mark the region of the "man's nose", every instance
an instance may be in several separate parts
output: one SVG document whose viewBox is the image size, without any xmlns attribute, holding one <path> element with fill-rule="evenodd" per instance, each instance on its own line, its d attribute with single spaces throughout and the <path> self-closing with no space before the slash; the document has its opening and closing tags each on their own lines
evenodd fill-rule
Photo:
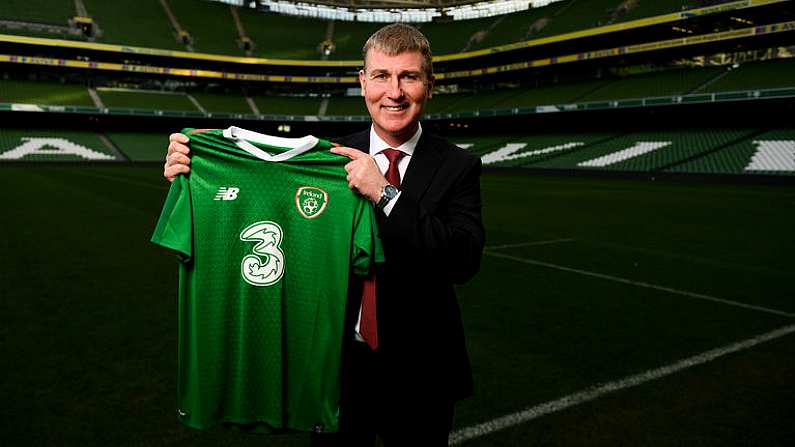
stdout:
<svg viewBox="0 0 795 447">
<path fill-rule="evenodd" d="M 396 99 L 402 97 L 403 93 L 399 77 L 393 77 L 389 83 L 387 95 L 391 98 Z"/>
</svg>

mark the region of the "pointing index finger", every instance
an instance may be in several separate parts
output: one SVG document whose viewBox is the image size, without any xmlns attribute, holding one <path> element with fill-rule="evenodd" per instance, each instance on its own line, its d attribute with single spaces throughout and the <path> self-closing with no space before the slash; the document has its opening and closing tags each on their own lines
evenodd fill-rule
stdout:
<svg viewBox="0 0 795 447">
<path fill-rule="evenodd" d="M 357 160 L 368 156 L 370 155 L 357 149 L 346 147 L 334 147 L 330 149 L 332 153 L 345 156 L 352 160 Z"/>
</svg>

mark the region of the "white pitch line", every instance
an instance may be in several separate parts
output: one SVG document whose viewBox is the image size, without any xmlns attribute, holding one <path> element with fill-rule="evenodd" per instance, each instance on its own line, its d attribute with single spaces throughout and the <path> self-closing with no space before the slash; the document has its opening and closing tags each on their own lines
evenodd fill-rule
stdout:
<svg viewBox="0 0 795 447">
<path fill-rule="evenodd" d="M 605 384 L 592 387 L 556 400 L 537 405 L 515 413 L 507 415 L 482 423 L 455 431 L 449 437 L 448 445 L 454 445 L 501 430 L 524 423 L 537 418 L 594 400 L 610 393 L 637 386 L 714 360 L 727 355 L 748 349 L 765 342 L 780 338 L 795 332 L 795 324 L 793 324 L 737 343 L 707 351 L 662 367 L 647 371 Z"/>
<path fill-rule="evenodd" d="M 623 278 L 589 271 L 523 258 L 505 254 L 486 251 L 485 254 L 526 264 L 540 266 L 607 280 L 666 292 L 694 298 L 757 311 L 773 314 L 790 318 L 794 318 L 795 314 L 779 310 L 711 296 L 639 281 L 635 281 Z"/>
<path fill-rule="evenodd" d="M 564 239 L 555 239 L 549 240 L 528 242 L 522 243 L 499 245 L 485 247 L 486 250 L 497 250 L 502 249 L 522 247 L 531 246 L 546 245 L 567 242 L 571 242 L 576 239 L 570 238 L 566 238 Z"/>
</svg>

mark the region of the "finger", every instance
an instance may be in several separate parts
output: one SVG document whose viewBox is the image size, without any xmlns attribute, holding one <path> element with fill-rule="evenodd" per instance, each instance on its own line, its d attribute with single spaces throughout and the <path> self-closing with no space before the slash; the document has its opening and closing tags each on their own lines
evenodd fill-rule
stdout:
<svg viewBox="0 0 795 447">
<path fill-rule="evenodd" d="M 189 147 L 183 144 L 176 142 L 173 141 L 169 143 L 167 154 L 169 155 L 176 152 L 179 153 L 186 154 L 186 155 L 190 153 Z"/>
<path fill-rule="evenodd" d="M 181 153 L 175 152 L 167 157 L 166 167 L 181 164 L 188 165 L 192 162 L 188 156 Z"/>
<path fill-rule="evenodd" d="M 345 156 L 352 160 L 357 160 L 368 156 L 370 155 L 357 149 L 345 147 L 334 147 L 330 149 L 332 153 Z"/>
<path fill-rule="evenodd" d="M 179 143 L 186 144 L 188 143 L 190 139 L 185 135 L 181 133 L 172 133 L 169 137 L 169 141 L 171 142 L 175 142 Z"/>
<path fill-rule="evenodd" d="M 190 172 L 190 168 L 186 165 L 176 165 L 165 168 L 164 173 L 164 177 L 170 181 L 173 181 L 174 177 L 180 174 L 187 174 Z"/>
</svg>

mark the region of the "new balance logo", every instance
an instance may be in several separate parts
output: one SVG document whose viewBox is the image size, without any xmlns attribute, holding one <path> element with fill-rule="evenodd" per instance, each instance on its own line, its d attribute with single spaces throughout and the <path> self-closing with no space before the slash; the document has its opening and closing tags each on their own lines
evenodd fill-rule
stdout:
<svg viewBox="0 0 795 447">
<path fill-rule="evenodd" d="M 240 189 L 236 187 L 220 187 L 214 199 L 215 200 L 222 200 L 226 201 L 231 200 L 235 200 L 237 197 Z"/>
</svg>

